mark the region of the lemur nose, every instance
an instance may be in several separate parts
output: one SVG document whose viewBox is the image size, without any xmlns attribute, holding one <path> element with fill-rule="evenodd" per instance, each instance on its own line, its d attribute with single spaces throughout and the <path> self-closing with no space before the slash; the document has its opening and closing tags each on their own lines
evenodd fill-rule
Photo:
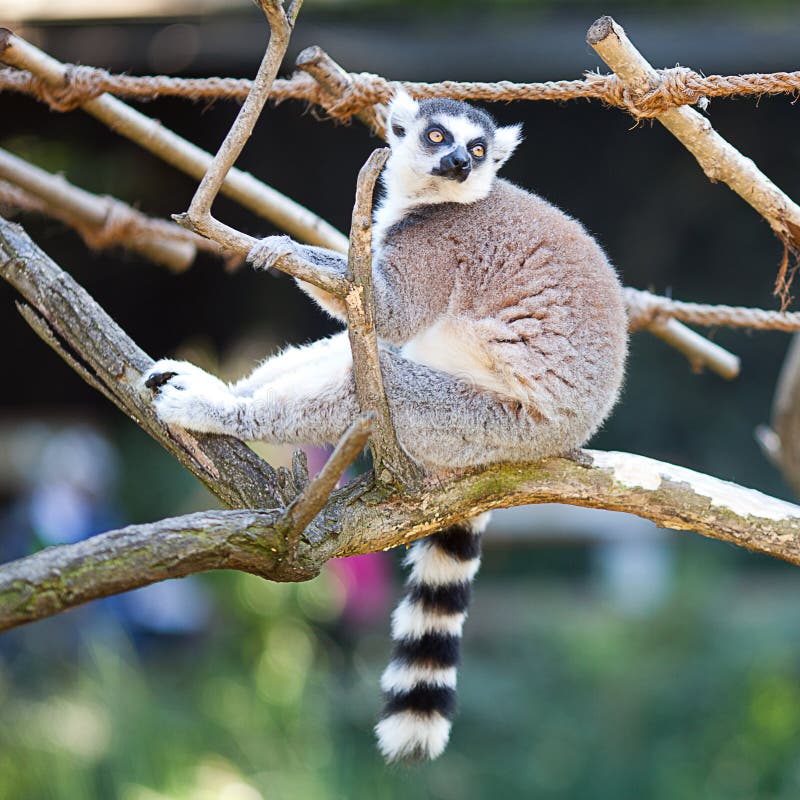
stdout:
<svg viewBox="0 0 800 800">
<path fill-rule="evenodd" d="M 470 165 L 470 157 L 466 150 L 463 146 L 459 146 L 450 153 L 443 157 L 440 162 L 442 169 L 449 170 L 462 170 L 466 168 Z"/>
</svg>

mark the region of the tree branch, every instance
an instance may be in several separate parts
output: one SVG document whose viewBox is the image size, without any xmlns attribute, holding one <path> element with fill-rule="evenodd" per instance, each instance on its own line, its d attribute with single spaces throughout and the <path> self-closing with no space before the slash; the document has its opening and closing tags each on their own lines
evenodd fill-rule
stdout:
<svg viewBox="0 0 800 800">
<path fill-rule="evenodd" d="M 80 107 L 118 133 L 130 139 L 163 160 L 198 180 L 202 179 L 212 162 L 211 155 L 107 93 L 82 103 Z M 233 167 L 226 177 L 221 190 L 226 195 L 301 241 L 346 252 L 347 242 L 345 236 L 312 212 L 248 174 Z M 66 66 L 6 29 L 0 29 L 0 60 L 15 67 L 28 70 L 54 88 L 62 88 L 68 83 L 69 77 Z M 229 247 L 245 256 L 256 240 L 243 235 Z M 314 275 L 298 276 L 313 283 Z"/>
<path fill-rule="evenodd" d="M 250 137 L 265 103 L 289 42 L 292 25 L 283 10 L 280 0 L 262 0 L 261 4 L 269 22 L 270 32 L 269 44 L 251 89 L 234 122 L 215 156 L 209 161 L 187 212 L 173 216 L 175 220 L 185 227 L 243 255 L 248 254 L 257 240 L 215 219 L 211 213 L 211 205 L 233 171 L 233 165 Z M 294 255 L 286 255 L 271 265 L 295 277 L 319 287 L 339 297 L 343 296 L 347 288 L 344 280 L 337 274 Z M 346 251 L 347 242 L 336 239 L 334 250 Z M 297 0 L 291 5 L 292 19 L 299 11 L 301 0 Z"/>
<path fill-rule="evenodd" d="M 275 578 L 275 566 L 283 547 L 275 528 L 280 511 L 241 511 L 209 511 L 149 524 L 131 526 L 103 534 L 75 544 L 47 548 L 34 555 L 0 566 L 0 631 L 59 613 L 86 602 L 127 591 L 159 581 L 214 569 L 233 568 Z"/>
<path fill-rule="evenodd" d="M 655 117 L 692 153 L 711 182 L 722 180 L 756 210 L 766 220 L 783 243 L 794 254 L 800 252 L 800 207 L 759 170 L 751 159 L 745 157 L 713 129 L 708 119 L 689 107 L 684 106 L 663 111 Z M 623 28 L 610 17 L 604 16 L 593 23 L 587 34 L 587 41 L 604 61 L 620 78 L 634 101 L 654 92 L 661 84 L 661 77 L 628 39 Z M 786 305 L 788 298 L 788 285 L 785 281 L 787 265 L 784 261 L 776 286 L 776 293 L 781 294 Z"/>
<path fill-rule="evenodd" d="M 205 512 L 112 531 L 76 544 L 53 547 L 0 567 L 0 630 L 52 615 L 84 602 L 169 578 L 216 569 L 240 569 L 272 580 L 295 581 L 313 577 L 327 560 L 407 544 L 453 522 L 493 508 L 557 502 L 633 513 L 675 530 L 692 530 L 800 565 L 800 507 L 712 477 L 636 455 L 583 450 L 576 460 L 555 458 L 532 464 L 499 464 L 476 470 L 432 476 L 415 492 L 386 494 L 372 486 L 367 475 L 335 493 L 309 526 L 293 554 L 288 551 L 281 511 L 235 511 Z"/>
<path fill-rule="evenodd" d="M 289 529 L 288 542 L 288 549 L 291 556 L 296 557 L 298 543 L 302 534 L 325 506 L 344 472 L 365 448 L 373 426 L 374 414 L 370 413 L 362 415 L 354 421 L 342 437 L 323 468 L 295 499 L 286 511 L 285 523 Z"/>
<path fill-rule="evenodd" d="M 398 444 L 382 379 L 375 319 L 372 280 L 372 203 L 375 183 L 389 156 L 388 147 L 373 152 L 359 173 L 351 226 L 348 268 L 349 289 L 345 299 L 349 337 L 352 352 L 355 383 L 362 411 L 372 411 L 376 413 L 375 430 L 371 440 L 371 446 L 376 474 L 382 483 L 394 483 L 411 487 L 420 479 L 421 471 Z"/>
<path fill-rule="evenodd" d="M 71 360 L 83 366 L 83 376 L 89 375 L 105 387 L 125 413 L 168 450 L 228 507 L 275 507 L 289 500 L 281 491 L 274 470 L 243 443 L 233 438 L 190 433 L 181 429 L 167 427 L 155 414 L 149 394 L 140 390 L 140 379 L 153 362 L 70 276 L 62 270 L 33 243 L 20 227 L 0 218 L 0 276 L 14 286 L 37 312 L 48 332 L 50 345 L 58 344 L 57 352 L 71 354 Z"/>
<path fill-rule="evenodd" d="M 181 228 L 175 223 L 149 217 L 124 203 L 110 196 L 97 196 L 70 183 L 62 176 L 50 173 L 0 148 L 0 178 L 24 191 L 21 202 L 11 195 L 7 201 L 26 210 L 35 210 L 57 218 L 76 229 L 90 247 L 99 249 L 119 245 L 138 252 L 145 257 L 176 271 L 183 271 L 193 263 L 198 247 L 224 257 L 225 251 L 219 245 Z M 0 185 L 0 201 L 5 199 Z M 25 192 L 31 201 L 25 203 Z"/>
<path fill-rule="evenodd" d="M 328 95 L 332 103 L 340 99 L 354 88 L 354 78 L 337 63 L 319 46 L 314 45 L 304 49 L 297 57 L 295 63 L 296 67 L 311 76 Z M 381 138 L 386 139 L 387 119 L 387 107 L 383 104 L 375 104 L 356 111 L 355 116 Z"/>
</svg>

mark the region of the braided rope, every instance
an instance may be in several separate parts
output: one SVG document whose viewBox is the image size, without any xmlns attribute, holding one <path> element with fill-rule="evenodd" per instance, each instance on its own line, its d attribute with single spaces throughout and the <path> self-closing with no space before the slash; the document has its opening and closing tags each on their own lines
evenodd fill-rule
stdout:
<svg viewBox="0 0 800 800">
<path fill-rule="evenodd" d="M 789 332 L 800 330 L 800 312 L 786 312 L 734 306 L 687 303 L 656 295 L 648 292 L 627 287 L 623 290 L 629 318 L 629 328 L 631 332 L 644 328 L 655 322 L 671 319 L 703 326 L 719 326 L 768 330 L 777 330 Z"/>
<path fill-rule="evenodd" d="M 297 73 L 288 79 L 279 79 L 274 82 L 271 98 L 275 101 L 298 99 L 323 107 L 333 118 L 344 119 L 375 104 L 389 101 L 398 85 L 418 99 L 440 97 L 497 102 L 528 100 L 563 101 L 573 99 L 596 99 L 627 110 L 637 118 L 649 118 L 681 105 L 703 104 L 711 97 L 789 93 L 800 93 L 800 71 L 723 76 L 719 75 L 703 76 L 684 66 L 659 71 L 660 81 L 650 92 L 633 96 L 616 75 L 587 74 L 583 80 L 564 80 L 535 83 L 442 81 L 437 83 L 393 82 L 372 73 L 350 73 L 351 85 L 335 100 L 307 73 Z M 32 94 L 58 111 L 67 111 L 105 92 L 125 97 L 151 100 L 163 96 L 179 96 L 194 100 L 244 99 L 252 86 L 251 80 L 215 77 L 194 79 L 163 76 L 135 76 L 116 74 L 94 67 L 67 65 L 67 78 L 63 86 L 55 88 L 28 72 L 9 68 L 0 68 L 0 88 Z"/>
</svg>

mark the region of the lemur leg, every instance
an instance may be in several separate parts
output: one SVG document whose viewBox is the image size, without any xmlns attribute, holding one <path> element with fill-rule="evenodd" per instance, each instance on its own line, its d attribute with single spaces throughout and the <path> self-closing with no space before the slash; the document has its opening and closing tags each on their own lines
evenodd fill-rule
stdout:
<svg viewBox="0 0 800 800">
<path fill-rule="evenodd" d="M 245 397 L 251 396 L 259 389 L 269 383 L 286 375 L 294 374 L 298 370 L 313 366 L 330 359 L 343 350 L 349 349 L 348 332 L 344 331 L 329 338 L 316 341 L 305 346 L 289 347 L 266 360 L 249 375 L 228 386 L 234 395 Z"/>
<path fill-rule="evenodd" d="M 292 348 L 261 366 L 250 376 L 236 385 L 237 391 L 191 364 L 166 360 L 155 363 L 145 378 L 145 385 L 156 392 L 154 403 L 159 416 L 166 422 L 200 432 L 227 434 L 243 439 L 282 442 L 322 443 L 335 441 L 359 412 L 352 377 L 352 362 L 347 335 L 343 333 L 302 348 Z M 332 405 L 341 405 L 334 413 Z"/>
<path fill-rule="evenodd" d="M 201 432 L 228 434 L 247 440 L 262 440 L 274 442 L 319 444 L 337 441 L 360 411 L 352 371 L 351 353 L 342 335 L 320 342 L 320 358 L 268 382 L 248 396 L 236 395 L 220 382 L 222 389 L 206 373 L 181 372 L 162 382 L 154 401 L 160 417 L 167 422 Z M 389 350 L 381 351 L 381 361 L 386 391 L 399 442 L 415 460 L 432 467 L 460 467 L 495 461 L 536 459 L 546 452 L 553 452 L 552 435 L 557 432 L 517 402 L 475 387 L 451 375 L 408 360 Z"/>
</svg>

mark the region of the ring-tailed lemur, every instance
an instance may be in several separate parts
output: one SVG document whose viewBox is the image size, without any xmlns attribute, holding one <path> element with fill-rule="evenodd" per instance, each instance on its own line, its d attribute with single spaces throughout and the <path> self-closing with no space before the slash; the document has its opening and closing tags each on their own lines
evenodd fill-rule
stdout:
<svg viewBox="0 0 800 800">
<path fill-rule="evenodd" d="M 383 175 L 384 195 L 375 214 L 373 237 L 373 280 L 382 373 L 399 442 L 412 457 L 432 470 L 502 461 L 529 461 L 581 447 L 607 416 L 620 389 L 626 352 L 626 317 L 619 282 L 603 251 L 581 225 L 539 197 L 495 176 L 520 141 L 520 126 L 498 127 L 489 115 L 464 103 L 447 100 L 416 101 L 400 92 L 389 109 L 391 154 Z M 483 517 L 453 526 L 412 546 L 407 561 L 411 567 L 407 593 L 392 617 L 395 654 L 381 681 L 388 705 L 376 729 L 381 750 L 388 759 L 440 755 L 448 740 L 454 704 L 459 644 L 473 578 L 478 568 Z M 193 430 L 277 442 L 325 443 L 336 441 L 359 411 L 346 332 L 304 347 L 290 348 L 259 366 L 251 375 L 230 386 L 188 363 L 165 360 L 154 365 L 146 379 L 161 419 Z M 339 253 L 297 244 L 283 235 L 262 239 L 248 256 L 256 267 L 267 268 L 283 255 L 291 252 L 344 273 L 347 261 Z M 333 316 L 345 319 L 343 302 L 302 282 L 301 286 Z"/>
</svg>

